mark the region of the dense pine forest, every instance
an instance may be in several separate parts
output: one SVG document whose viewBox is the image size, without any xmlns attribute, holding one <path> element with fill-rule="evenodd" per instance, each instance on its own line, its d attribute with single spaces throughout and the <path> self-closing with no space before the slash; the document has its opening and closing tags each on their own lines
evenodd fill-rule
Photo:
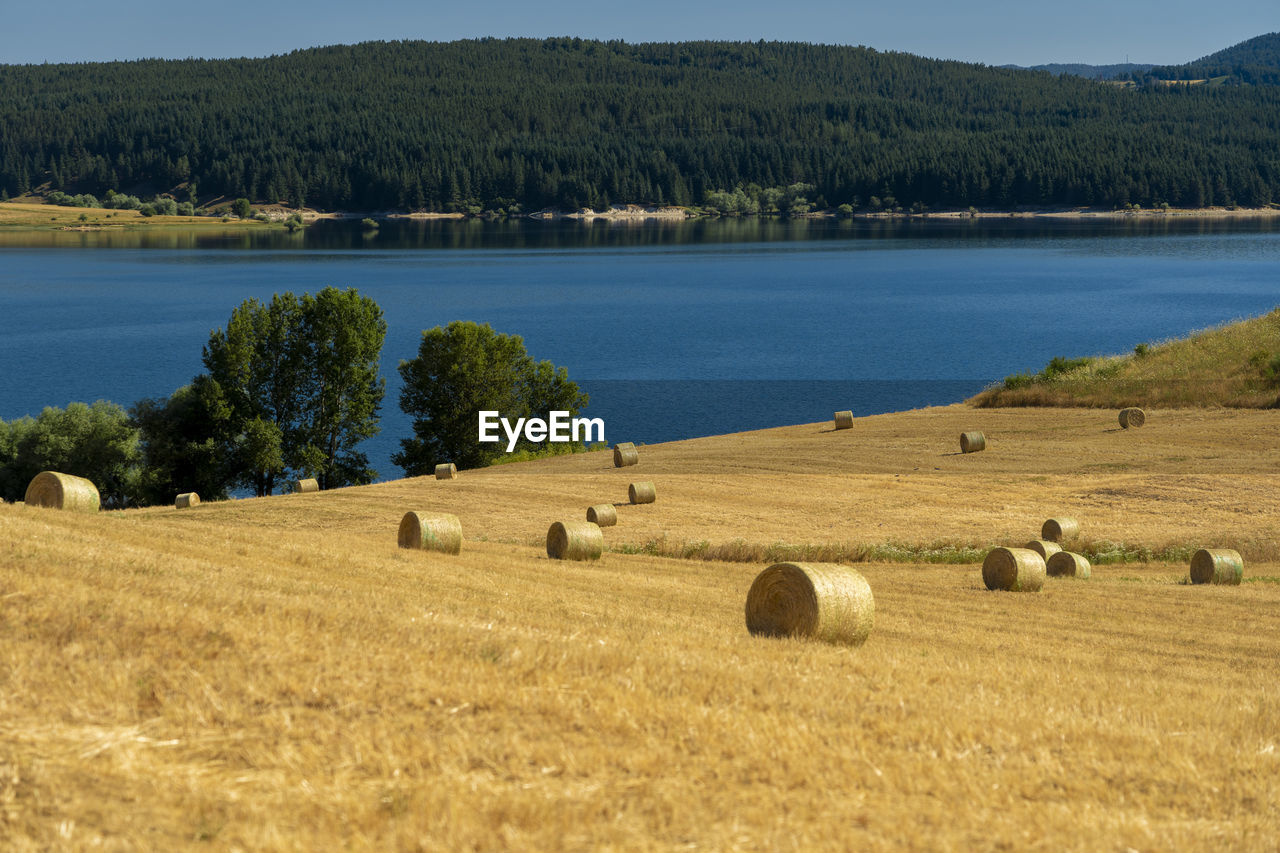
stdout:
<svg viewBox="0 0 1280 853">
<path fill-rule="evenodd" d="M 269 58 L 0 66 L 0 191 L 13 197 L 39 186 L 76 193 L 167 191 L 179 202 L 238 197 L 330 210 L 527 211 L 629 202 L 691 205 L 735 191 L 806 184 L 807 203 L 820 207 L 1009 208 L 1017 206 L 1262 206 L 1280 199 L 1280 86 L 1114 86 L 1070 76 L 934 60 L 861 48 L 789 43 L 608 43 L 566 39 L 370 43 L 305 50 Z"/>
</svg>

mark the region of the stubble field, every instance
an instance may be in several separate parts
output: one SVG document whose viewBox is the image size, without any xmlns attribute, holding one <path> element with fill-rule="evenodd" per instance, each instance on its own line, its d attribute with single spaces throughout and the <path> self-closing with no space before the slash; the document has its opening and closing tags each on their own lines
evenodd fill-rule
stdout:
<svg viewBox="0 0 1280 853">
<path fill-rule="evenodd" d="M 325 493 L 85 516 L 0 506 L 0 847 L 52 848 L 381 849 L 1273 849 L 1280 822 L 1280 557 L 1278 547 L 1280 420 L 1273 412 L 1158 411 L 1141 430 L 1120 432 L 1110 411 L 975 410 L 959 406 L 857 420 L 852 431 L 816 424 L 641 448 L 639 466 L 613 470 L 610 453 L 593 453 Z M 876 594 L 876 629 L 861 649 L 750 637 L 742 620 L 746 591 L 768 558 L 789 551 L 802 556 L 880 557 L 858 565 Z M 1087 581 L 1050 579 L 1041 594 L 988 593 L 968 550 L 1025 543 L 1051 514 L 1078 517 L 1085 546 L 1119 557 L 1150 552 L 1174 561 L 1104 562 Z M 590 503 L 625 502 L 628 482 L 654 481 L 657 503 L 622 507 L 598 563 L 550 561 L 540 544 L 551 521 L 581 517 Z M 457 558 L 396 548 L 396 526 L 407 509 L 457 513 L 468 541 Z M 1237 547 L 1247 559 L 1240 587 L 1189 587 L 1181 551 L 1196 545 Z M 987 451 L 960 456 L 958 433 L 985 430 Z"/>
</svg>

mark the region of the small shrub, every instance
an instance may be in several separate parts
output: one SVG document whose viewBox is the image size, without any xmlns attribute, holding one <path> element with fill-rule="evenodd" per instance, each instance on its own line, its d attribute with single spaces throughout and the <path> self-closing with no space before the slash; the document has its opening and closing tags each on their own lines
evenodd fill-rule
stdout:
<svg viewBox="0 0 1280 853">
<path fill-rule="evenodd" d="M 1008 376 L 1004 380 L 1004 387 L 1008 390 L 1015 390 L 1030 387 L 1035 381 L 1035 376 L 1029 373 L 1022 372 Z"/>
<path fill-rule="evenodd" d="M 1134 347 L 1134 355 L 1138 358 L 1143 358 L 1150 353 L 1150 346 L 1145 343 L 1140 343 Z"/>
<path fill-rule="evenodd" d="M 1088 365 L 1092 362 L 1091 358 L 1086 357 L 1071 359 L 1060 357 L 1054 357 L 1039 375 L 1046 381 L 1051 381 L 1061 376 Z"/>
</svg>

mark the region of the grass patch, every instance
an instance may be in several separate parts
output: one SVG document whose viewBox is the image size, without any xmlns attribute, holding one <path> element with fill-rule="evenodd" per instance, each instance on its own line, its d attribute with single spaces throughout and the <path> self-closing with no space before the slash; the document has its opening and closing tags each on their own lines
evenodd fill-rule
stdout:
<svg viewBox="0 0 1280 853">
<path fill-rule="evenodd" d="M 1116 408 L 1128 406 L 1175 407 L 1222 406 L 1240 408 L 1274 408 L 1280 405 L 1280 308 L 1265 315 L 1193 333 L 1184 338 L 1158 343 L 1139 343 L 1130 354 L 1090 358 L 1054 358 L 1039 373 L 1016 373 L 968 400 L 975 407 L 1038 406 L 1070 406 Z"/>
<path fill-rule="evenodd" d="M 545 448 L 538 450 L 521 450 L 504 454 L 496 458 L 490 463 L 490 467 L 494 466 L 574 454 L 599 451 L 608 447 L 603 443 L 595 443 L 588 445 L 580 443 L 549 443 Z"/>
</svg>

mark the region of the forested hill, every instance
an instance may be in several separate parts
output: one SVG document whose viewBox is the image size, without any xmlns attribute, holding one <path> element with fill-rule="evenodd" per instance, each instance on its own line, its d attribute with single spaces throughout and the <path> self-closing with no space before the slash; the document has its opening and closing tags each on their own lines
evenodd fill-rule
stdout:
<svg viewBox="0 0 1280 853">
<path fill-rule="evenodd" d="M 697 204 L 717 190 L 810 183 L 809 201 L 820 206 L 855 205 L 1004 208 L 1016 205 L 1263 205 L 1280 198 L 1280 87 L 1117 87 L 1072 77 L 935 60 L 862 48 L 786 43 L 653 43 L 490 39 L 449 43 L 391 42 L 310 49 L 272 58 L 0 66 L 0 189 L 13 196 L 41 184 L 83 192 L 156 190 L 279 201 L 333 210 L 597 207 L 620 202 Z"/>
<path fill-rule="evenodd" d="M 1151 77 L 1169 80 L 1211 80 L 1225 78 L 1227 82 L 1249 85 L 1280 85 L 1280 33 L 1272 33 L 1250 39 L 1228 48 L 1183 65 L 1151 68 L 1147 73 Z"/>
</svg>

